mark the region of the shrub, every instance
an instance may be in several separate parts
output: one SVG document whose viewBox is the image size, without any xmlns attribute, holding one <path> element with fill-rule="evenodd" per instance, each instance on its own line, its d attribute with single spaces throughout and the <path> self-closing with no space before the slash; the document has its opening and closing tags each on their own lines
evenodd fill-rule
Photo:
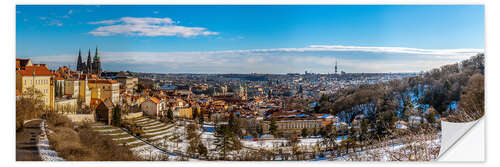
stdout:
<svg viewBox="0 0 500 167">
<path fill-rule="evenodd" d="M 102 161 L 135 161 L 139 160 L 126 146 L 122 146 L 114 143 L 111 137 L 106 135 L 101 135 L 94 131 L 87 125 L 84 125 L 78 129 L 80 138 L 83 144 L 89 148 L 95 151 L 98 156 L 95 160 Z"/>
<path fill-rule="evenodd" d="M 73 128 L 73 124 L 71 120 L 67 117 L 63 115 L 51 112 L 45 115 L 45 116 L 48 123 L 50 125 L 53 127 L 62 127 Z"/>
<path fill-rule="evenodd" d="M 59 153 L 60 156 L 67 160 L 74 161 L 133 161 L 139 159 L 125 146 L 119 146 L 118 144 L 114 143 L 111 137 L 106 135 L 101 135 L 95 131 L 86 123 L 85 123 L 74 131 L 72 121 L 68 118 L 59 114 L 52 113 L 45 116 L 49 124 L 52 128 L 54 132 L 49 135 L 50 144 L 52 149 Z"/>
<path fill-rule="evenodd" d="M 58 152 L 59 156 L 63 157 L 67 160 L 74 161 L 84 161 L 95 160 L 96 156 L 94 151 L 87 148 L 81 144 L 80 139 L 77 133 L 73 129 L 65 127 L 58 127 L 54 129 L 54 133 L 52 133 L 49 137 L 51 148 Z"/>
</svg>

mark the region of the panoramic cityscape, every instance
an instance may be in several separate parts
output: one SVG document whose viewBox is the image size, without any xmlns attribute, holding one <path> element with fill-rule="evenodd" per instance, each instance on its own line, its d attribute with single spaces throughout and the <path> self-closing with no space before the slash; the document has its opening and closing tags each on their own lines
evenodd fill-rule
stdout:
<svg viewBox="0 0 500 167">
<path fill-rule="evenodd" d="M 441 121 L 456 122 L 471 122 L 484 116 L 484 7 L 480 5 L 407 5 L 242 6 L 108 5 L 17 5 L 16 11 L 16 161 L 305 161 L 433 161 L 439 156 L 441 143 Z"/>
</svg>

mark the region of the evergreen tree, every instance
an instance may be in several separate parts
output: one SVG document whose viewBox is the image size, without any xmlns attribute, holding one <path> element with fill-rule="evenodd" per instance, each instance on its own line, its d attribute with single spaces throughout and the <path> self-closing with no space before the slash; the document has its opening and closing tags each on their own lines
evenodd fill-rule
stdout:
<svg viewBox="0 0 500 167">
<path fill-rule="evenodd" d="M 207 117 L 209 121 L 212 121 L 214 121 L 210 119 L 212 119 L 212 112 L 210 111 L 209 110 L 208 115 Z"/>
<path fill-rule="evenodd" d="M 173 112 L 171 108 L 169 106 L 167 113 L 167 117 L 169 120 L 173 120 Z"/>
<path fill-rule="evenodd" d="M 201 127 L 204 123 L 204 117 L 203 113 L 200 113 L 199 119 L 198 120 Z"/>
<path fill-rule="evenodd" d="M 426 120 L 431 124 L 433 124 L 436 120 L 436 109 L 435 111 L 434 107 L 431 106 L 427 111 L 427 114 L 425 116 Z"/>
<path fill-rule="evenodd" d="M 237 136 L 241 136 L 242 134 L 242 133 L 239 122 L 235 115 L 232 113 L 231 112 L 228 123 L 231 131 L 233 131 Z"/>
<path fill-rule="evenodd" d="M 277 133 L 277 129 L 276 122 L 275 118 L 271 118 L 271 120 L 269 130 L 272 135 L 276 135 Z"/>
<path fill-rule="evenodd" d="M 192 155 L 193 155 L 197 153 L 201 156 L 206 156 L 207 152 L 207 148 L 205 147 L 201 141 L 200 136 L 197 131 L 198 130 L 198 126 L 195 124 L 189 124 L 187 128 L 186 127 L 187 138 L 189 141 L 189 147 L 188 145 L 187 152 Z"/>
<path fill-rule="evenodd" d="M 335 150 L 336 145 L 337 145 L 336 141 L 337 137 L 337 133 L 336 129 L 332 129 L 332 125 L 330 124 L 331 125 L 327 125 L 324 130 L 324 135 L 322 135 L 322 138 L 321 143 L 325 145 L 326 146 L 326 150 L 329 151 Z"/>
<path fill-rule="evenodd" d="M 214 136 L 216 137 L 215 141 L 216 149 L 221 155 L 222 153 L 222 159 L 226 160 L 227 153 L 234 150 L 238 150 L 241 149 L 242 145 L 241 143 L 229 126 L 230 125 L 216 125 L 216 130 Z"/>
<path fill-rule="evenodd" d="M 115 105 L 112 110 L 112 125 L 116 126 L 120 126 L 121 124 L 121 119 L 122 113 L 121 108 L 117 105 Z"/>
<path fill-rule="evenodd" d="M 196 120 L 198 117 L 199 112 L 199 108 L 198 107 L 194 107 L 197 109 L 193 110 L 192 116 L 193 120 Z"/>
<path fill-rule="evenodd" d="M 362 144 L 368 137 L 368 129 L 369 123 L 368 125 L 368 120 L 364 119 L 363 119 L 361 123 L 360 130 L 361 128 L 361 132 L 359 136 L 359 140 Z"/>
<path fill-rule="evenodd" d="M 307 128 L 303 128 L 301 131 L 301 134 L 303 138 L 306 138 L 309 134 L 308 133 L 308 129 Z"/>
</svg>

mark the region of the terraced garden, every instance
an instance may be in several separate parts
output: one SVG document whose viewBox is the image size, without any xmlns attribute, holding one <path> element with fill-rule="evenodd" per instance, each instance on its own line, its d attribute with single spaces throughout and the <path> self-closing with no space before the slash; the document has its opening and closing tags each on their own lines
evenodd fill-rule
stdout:
<svg viewBox="0 0 500 167">
<path fill-rule="evenodd" d="M 113 138 L 113 141 L 120 145 L 125 145 L 132 149 L 133 148 L 145 145 L 146 143 L 129 134 L 120 128 L 109 125 L 93 125 L 92 128 L 96 131 L 103 135 L 107 135 Z"/>
<path fill-rule="evenodd" d="M 114 141 L 118 144 L 128 146 L 130 150 L 134 152 L 134 154 L 144 160 L 169 160 L 169 154 L 153 146 L 152 146 L 145 142 L 131 135 L 122 129 L 114 126 L 108 125 L 93 125 L 92 128 L 96 131 L 103 135 L 107 135 L 111 136 Z"/>
<path fill-rule="evenodd" d="M 177 124 L 169 124 L 161 122 L 157 120 L 146 117 L 139 117 L 131 120 L 134 124 L 143 127 L 143 133 L 140 138 L 149 142 L 154 145 L 170 152 L 181 152 L 186 150 L 187 145 L 187 141 L 184 140 L 184 133 L 184 127 Z"/>
</svg>

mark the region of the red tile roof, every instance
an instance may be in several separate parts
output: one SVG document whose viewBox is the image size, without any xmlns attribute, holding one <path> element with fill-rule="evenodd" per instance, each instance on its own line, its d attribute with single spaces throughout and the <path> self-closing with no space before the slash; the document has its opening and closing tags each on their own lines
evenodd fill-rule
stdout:
<svg viewBox="0 0 500 167">
<path fill-rule="evenodd" d="M 66 67 L 59 67 L 58 71 L 65 72 L 67 72 L 69 69 Z"/>
<path fill-rule="evenodd" d="M 23 76 L 34 76 L 32 75 L 39 76 L 51 76 L 52 74 L 49 69 L 45 66 L 41 66 L 37 65 L 38 66 L 32 65 L 34 66 L 26 66 L 25 69 L 17 71 Z"/>
<path fill-rule="evenodd" d="M 119 82 L 115 80 L 101 79 L 96 79 L 94 80 L 88 80 L 89 83 L 97 83 L 110 84 L 114 84 Z"/>
<path fill-rule="evenodd" d="M 92 98 L 90 102 L 91 107 L 92 106 L 96 106 L 98 105 L 103 101 L 101 99 L 93 98 Z"/>
<path fill-rule="evenodd" d="M 157 104 L 161 102 L 158 98 L 154 97 L 151 97 L 150 100 Z"/>
</svg>

